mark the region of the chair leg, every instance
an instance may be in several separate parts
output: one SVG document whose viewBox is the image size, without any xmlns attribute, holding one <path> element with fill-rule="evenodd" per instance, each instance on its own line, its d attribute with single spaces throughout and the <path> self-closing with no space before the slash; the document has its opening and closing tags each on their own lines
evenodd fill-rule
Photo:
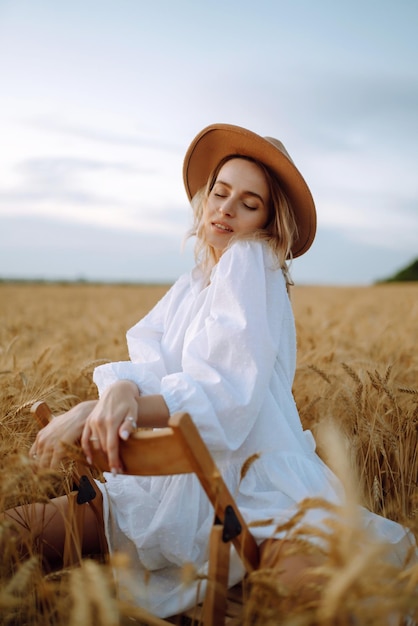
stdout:
<svg viewBox="0 0 418 626">
<path fill-rule="evenodd" d="M 228 579 L 230 550 L 230 543 L 226 543 L 222 540 L 223 528 L 222 524 L 215 524 L 212 528 L 209 547 L 209 565 L 207 589 L 203 605 L 203 626 L 222 626 L 225 622 L 225 618 L 227 602 Z"/>
<path fill-rule="evenodd" d="M 68 527 L 66 530 L 64 547 L 63 562 L 64 568 L 80 564 L 82 559 L 82 546 L 84 519 L 85 509 L 85 505 L 81 505 L 77 504 L 78 491 L 73 491 L 68 496 L 68 520 L 67 518 Z"/>
</svg>

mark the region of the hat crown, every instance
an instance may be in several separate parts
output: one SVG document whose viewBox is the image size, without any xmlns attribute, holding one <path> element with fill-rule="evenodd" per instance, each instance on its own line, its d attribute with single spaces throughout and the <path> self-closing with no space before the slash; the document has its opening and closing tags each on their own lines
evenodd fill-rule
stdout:
<svg viewBox="0 0 418 626">
<path fill-rule="evenodd" d="M 293 164 L 293 161 L 285 147 L 283 143 L 279 140 L 272 137 L 267 136 L 263 138 L 270 143 L 276 148 Z"/>
</svg>

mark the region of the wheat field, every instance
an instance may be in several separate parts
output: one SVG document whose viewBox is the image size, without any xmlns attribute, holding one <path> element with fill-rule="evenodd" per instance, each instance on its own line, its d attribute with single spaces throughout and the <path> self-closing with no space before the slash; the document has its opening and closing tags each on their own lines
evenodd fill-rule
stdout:
<svg viewBox="0 0 418 626">
<path fill-rule="evenodd" d="M 418 539 L 418 437 L 418 284 L 408 283 L 360 287 L 331 287 L 297 286 L 291 290 L 298 337 L 298 359 L 294 393 L 304 427 L 312 429 L 317 438 L 319 453 L 340 476 L 355 501 L 384 516 L 407 525 Z M 103 362 L 128 359 L 124 334 L 165 292 L 168 286 L 1 283 L 0 288 L 0 424 L 1 428 L 0 499 L 2 510 L 23 502 L 65 492 L 68 480 L 67 472 L 37 472 L 26 454 L 38 430 L 29 410 L 33 402 L 45 398 L 54 413 L 61 413 L 79 401 L 97 396 L 90 377 L 95 366 Z M 258 571 L 250 581 L 254 592 L 245 606 L 241 624 L 283 624 L 289 626 L 364 624 L 379 626 L 387 623 L 400 624 L 399 615 L 418 613 L 418 567 L 407 561 L 400 567 L 384 565 L 367 549 L 359 548 L 362 539 L 351 529 L 334 527 L 324 565 L 321 600 L 283 612 L 285 590 L 276 586 L 273 571 Z M 43 576 L 35 553 L 24 561 L 17 555 L 15 539 L 7 523 L 0 522 L 1 563 L 0 568 L 0 623 L 14 625 L 107 625 L 143 623 L 134 608 L 117 604 L 107 566 L 88 559 L 81 567 L 52 578 Z M 301 508 L 316 505 L 307 501 Z"/>
</svg>

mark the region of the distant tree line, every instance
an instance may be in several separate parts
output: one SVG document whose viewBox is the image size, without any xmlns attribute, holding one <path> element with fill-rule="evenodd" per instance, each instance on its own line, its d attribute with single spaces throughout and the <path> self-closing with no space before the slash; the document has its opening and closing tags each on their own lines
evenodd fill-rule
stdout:
<svg viewBox="0 0 418 626">
<path fill-rule="evenodd" d="M 403 269 L 399 271 L 392 276 L 378 282 L 393 282 L 414 281 L 418 281 L 418 258 L 409 265 Z"/>
</svg>

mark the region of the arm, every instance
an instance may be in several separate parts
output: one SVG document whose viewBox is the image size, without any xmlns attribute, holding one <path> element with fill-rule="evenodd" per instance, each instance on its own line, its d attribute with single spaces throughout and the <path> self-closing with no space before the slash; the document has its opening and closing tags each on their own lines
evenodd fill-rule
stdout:
<svg viewBox="0 0 418 626">
<path fill-rule="evenodd" d="M 124 438 L 123 431 L 130 432 L 129 417 L 133 417 L 139 426 L 156 427 L 166 426 L 169 415 L 184 410 L 191 414 L 207 444 L 213 449 L 237 449 L 248 435 L 256 420 L 268 389 L 276 357 L 283 312 L 289 302 L 281 271 L 272 271 L 267 267 L 271 260 L 265 258 L 265 252 L 260 243 L 247 243 L 236 244 L 222 258 L 210 285 L 202 296 L 204 303 L 192 318 L 185 333 L 181 357 L 182 370 L 163 376 L 155 393 L 143 393 L 141 382 L 118 381 L 102 392 L 101 401 L 91 416 L 83 434 L 82 443 L 87 457 L 91 455 L 90 436 L 96 437 L 108 455 L 111 467 L 119 468 L 118 437 Z M 181 327 L 175 316 L 170 326 Z"/>
<path fill-rule="evenodd" d="M 89 401 L 80 403 L 65 413 L 56 417 L 39 432 L 30 450 L 30 454 L 36 458 L 40 466 L 56 468 L 69 455 L 66 446 L 76 444 L 79 440 L 88 461 L 91 457 L 93 446 L 100 447 L 107 453 L 110 467 L 117 472 L 123 471 L 118 452 L 118 446 L 119 438 L 127 439 L 134 428 L 133 423 L 126 418 L 132 417 L 141 422 L 141 427 L 151 427 L 160 428 L 166 426 L 169 418 L 168 409 L 161 395 L 140 396 L 137 385 L 129 381 L 118 381 L 107 389 L 102 398 L 97 401 Z"/>
<path fill-rule="evenodd" d="M 283 319 L 287 316 L 293 319 L 282 272 L 273 268 L 273 262 L 265 246 L 258 242 L 240 242 L 235 244 L 221 257 L 205 296 L 205 303 L 190 325 L 185 337 L 182 358 L 182 371 L 165 376 L 161 384 L 161 392 L 171 413 L 184 410 L 191 414 L 208 446 L 213 450 L 235 450 L 241 446 L 254 426 L 266 396 L 274 368 L 281 349 Z"/>
<path fill-rule="evenodd" d="M 164 375 L 154 393 L 139 394 L 138 384 L 142 390 L 141 381 L 117 380 L 102 391 L 100 400 L 89 416 L 83 431 L 82 444 L 87 458 L 91 455 L 92 435 L 108 454 L 110 466 L 119 471 L 118 440 L 131 432 L 133 426 L 127 418 L 134 417 L 139 426 L 156 427 L 166 426 L 169 415 L 184 410 L 191 414 L 203 437 L 212 449 L 237 449 L 247 437 L 256 420 L 266 394 L 279 348 L 278 344 L 283 315 L 291 313 L 281 271 L 271 271 L 267 266 L 261 244 L 244 242 L 233 246 L 222 258 L 205 296 L 205 303 L 189 324 L 184 340 L 181 371 Z M 147 364 L 140 364 L 146 369 Z"/>
<path fill-rule="evenodd" d="M 163 398 L 159 395 L 161 378 L 166 374 L 166 369 L 160 343 L 163 334 L 165 321 L 165 311 L 172 301 L 181 298 L 188 277 L 184 276 L 180 278 L 147 315 L 127 333 L 130 356 L 133 361 L 106 364 L 95 369 L 94 380 L 98 387 L 100 397 L 98 401 L 84 402 L 79 404 L 66 413 L 57 417 L 46 427 L 40 431 L 31 450 L 42 466 L 56 467 L 67 456 L 65 444 L 73 444 L 81 440 L 83 449 L 87 457 L 91 456 L 91 446 L 100 446 L 108 453 L 110 466 L 120 471 L 120 461 L 118 455 L 118 437 L 126 438 L 132 430 L 132 423 L 125 418 L 130 417 L 145 427 L 158 427 L 166 425 L 168 418 L 168 410 Z"/>
</svg>

